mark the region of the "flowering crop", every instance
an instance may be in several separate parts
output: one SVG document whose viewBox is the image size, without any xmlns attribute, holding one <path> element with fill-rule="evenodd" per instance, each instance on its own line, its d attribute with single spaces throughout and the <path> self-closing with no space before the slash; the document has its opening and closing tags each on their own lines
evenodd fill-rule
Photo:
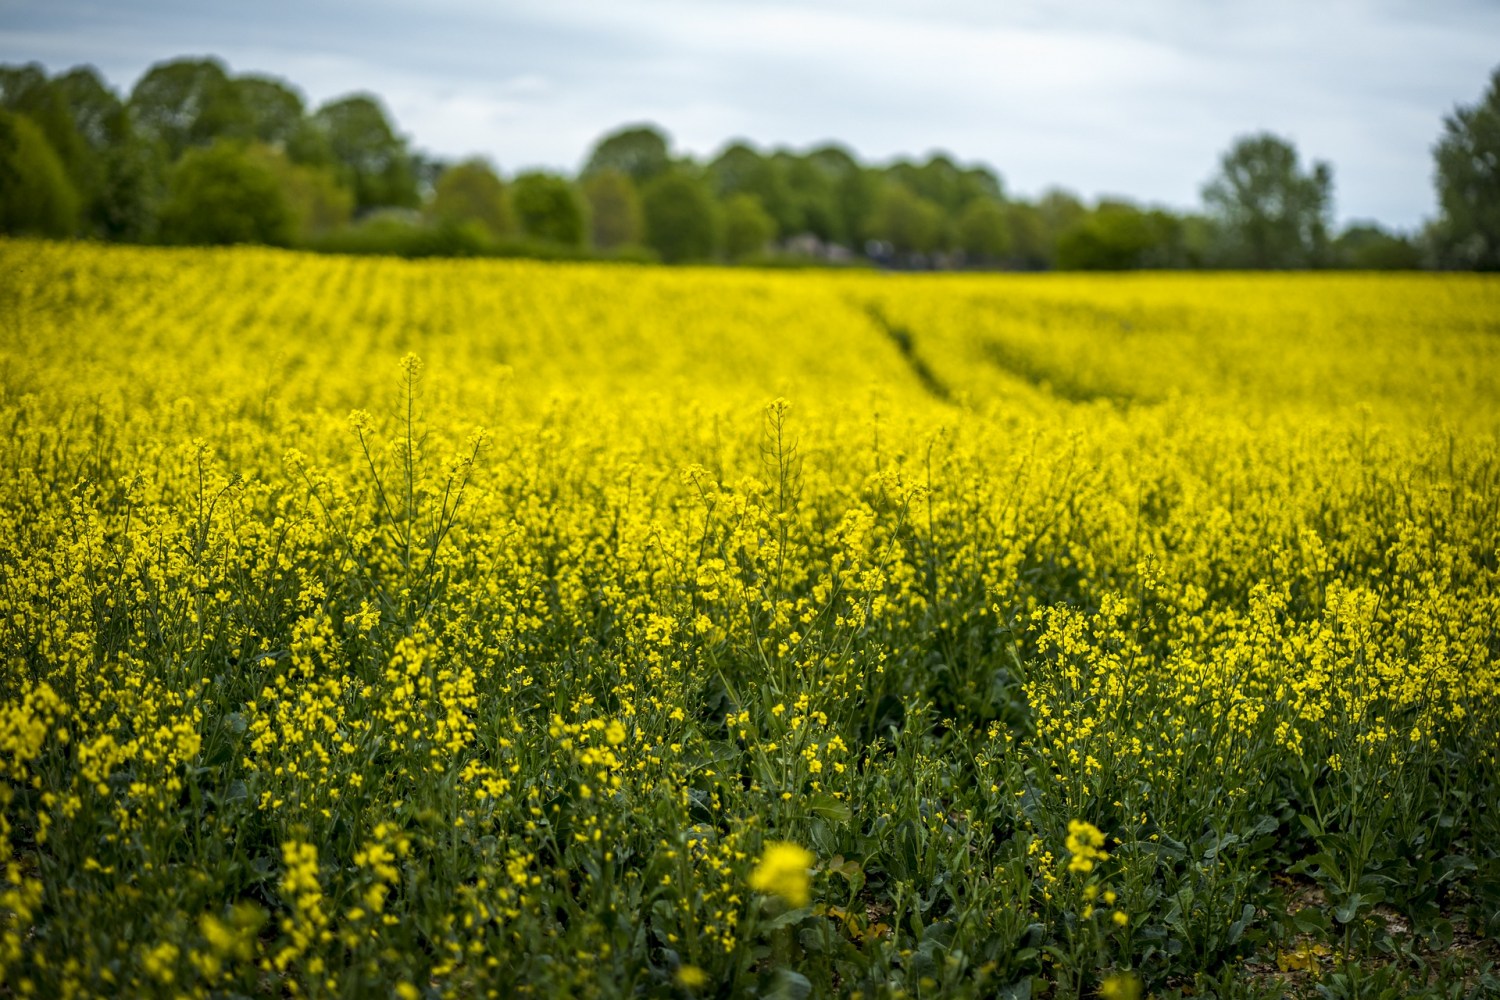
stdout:
<svg viewBox="0 0 1500 1000">
<path fill-rule="evenodd" d="M 160 250 L 0 241 L 0 990 L 18 995 L 928 995 L 1150 995 L 1183 988 L 1257 990 L 1255 970 L 1297 954 L 1293 974 L 1332 990 L 1373 977 L 1403 995 L 1460 984 L 1486 989 L 1482 958 L 1452 947 L 1500 931 L 1500 758 L 1500 281 L 1470 276 L 898 276 L 317 257 L 263 250 Z"/>
</svg>

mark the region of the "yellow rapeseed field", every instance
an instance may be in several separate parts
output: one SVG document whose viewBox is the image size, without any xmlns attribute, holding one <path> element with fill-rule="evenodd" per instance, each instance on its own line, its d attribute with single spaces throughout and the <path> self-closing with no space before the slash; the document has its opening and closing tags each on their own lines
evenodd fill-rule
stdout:
<svg viewBox="0 0 1500 1000">
<path fill-rule="evenodd" d="M 3 241 L 0 257 L 0 994 L 49 996 L 1006 996 L 1258 995 L 1285 986 L 1353 997 L 1500 988 L 1484 967 L 1500 911 L 1500 279 L 1450 275 L 916 276 L 322 257 L 258 249 L 165 250 Z"/>
</svg>

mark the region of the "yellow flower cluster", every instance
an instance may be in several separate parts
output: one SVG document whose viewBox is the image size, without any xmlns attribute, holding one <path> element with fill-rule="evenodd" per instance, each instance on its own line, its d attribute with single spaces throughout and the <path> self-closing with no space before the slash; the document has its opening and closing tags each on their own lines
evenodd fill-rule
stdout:
<svg viewBox="0 0 1500 1000">
<path fill-rule="evenodd" d="M 1103 849 L 1105 842 L 1104 836 L 1098 828 L 1086 821 L 1072 820 L 1069 824 L 1067 837 L 1065 846 L 1070 856 L 1068 867 L 1071 872 L 1090 873 L 1097 863 L 1108 859 L 1108 852 Z"/>
<path fill-rule="evenodd" d="M 810 899 L 810 887 L 809 870 L 815 859 L 811 852 L 797 844 L 785 842 L 773 842 L 767 844 L 749 879 L 750 888 L 779 897 L 793 907 L 806 906 Z"/>
</svg>

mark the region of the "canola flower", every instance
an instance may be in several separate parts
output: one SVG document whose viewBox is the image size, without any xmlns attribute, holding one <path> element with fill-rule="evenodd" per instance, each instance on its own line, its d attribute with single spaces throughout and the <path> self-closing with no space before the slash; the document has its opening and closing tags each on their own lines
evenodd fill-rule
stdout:
<svg viewBox="0 0 1500 1000">
<path fill-rule="evenodd" d="M 1139 980 L 1130 973 L 1115 973 L 1105 978 L 1100 985 L 1099 995 L 1104 1000 L 1139 1000 L 1141 993 Z"/>
<path fill-rule="evenodd" d="M 1105 839 L 1103 833 L 1091 823 L 1079 820 L 1070 820 L 1065 846 L 1070 856 L 1068 865 L 1069 871 L 1087 874 L 1092 871 L 1097 863 L 1109 859 L 1109 854 L 1104 849 Z"/>
<path fill-rule="evenodd" d="M 773 842 L 766 845 L 762 855 L 749 877 L 748 883 L 752 889 L 770 895 L 776 896 L 792 907 L 806 906 L 811 898 L 809 871 L 816 859 L 812 853 L 797 844 L 785 842 Z"/>
<path fill-rule="evenodd" d="M 1500 496 L 1500 282 L 1464 275 L 895 276 L 314 257 L 260 249 L 152 249 L 0 240 L 0 992 L 22 996 L 422 995 L 607 997 L 688 990 L 996 996 L 1037 978 L 1059 993 L 1128 968 L 1146 994 L 1304 947 L 1277 939 L 1278 874 L 1320 852 L 1339 865 L 1307 871 L 1348 921 L 1352 961 L 1382 951 L 1361 877 L 1415 925 L 1431 899 L 1490 898 L 1494 823 L 1500 695 L 1495 497 Z"/>
<path fill-rule="evenodd" d="M 675 979 L 678 985 L 691 991 L 701 989 L 709 983 L 709 978 L 706 972 L 697 966 L 689 965 L 682 965 L 676 972 Z"/>
</svg>

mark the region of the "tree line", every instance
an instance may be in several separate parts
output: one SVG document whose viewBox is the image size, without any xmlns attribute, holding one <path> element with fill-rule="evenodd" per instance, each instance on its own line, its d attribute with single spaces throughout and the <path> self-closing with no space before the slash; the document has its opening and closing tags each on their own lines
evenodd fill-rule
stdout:
<svg viewBox="0 0 1500 1000">
<path fill-rule="evenodd" d="M 488 160 L 444 162 L 411 147 L 373 94 L 352 94 L 309 109 L 300 92 L 282 79 L 233 73 L 218 59 L 182 58 L 156 64 L 122 97 L 90 66 L 51 76 L 39 65 L 0 66 L 0 233 L 186 245 L 252 243 L 354 253 L 584 257 L 689 262 L 873 264 L 906 268 L 1080 269 L 1221 268 L 1500 269 L 1500 68 L 1479 101 L 1446 117 L 1434 152 L 1440 216 L 1415 234 L 1398 233 L 1368 222 L 1333 230 L 1333 168 L 1324 162 L 1303 163 L 1292 142 L 1269 133 L 1241 136 L 1224 154 L 1203 190 L 1201 211 L 1178 212 L 1112 197 L 1089 202 L 1058 188 L 1032 200 L 1010 196 L 995 171 L 941 154 L 875 166 L 833 142 L 800 152 L 735 141 L 707 161 L 674 152 L 669 136 L 654 124 L 628 125 L 598 140 L 577 176 L 533 170 L 506 177 Z"/>
</svg>

